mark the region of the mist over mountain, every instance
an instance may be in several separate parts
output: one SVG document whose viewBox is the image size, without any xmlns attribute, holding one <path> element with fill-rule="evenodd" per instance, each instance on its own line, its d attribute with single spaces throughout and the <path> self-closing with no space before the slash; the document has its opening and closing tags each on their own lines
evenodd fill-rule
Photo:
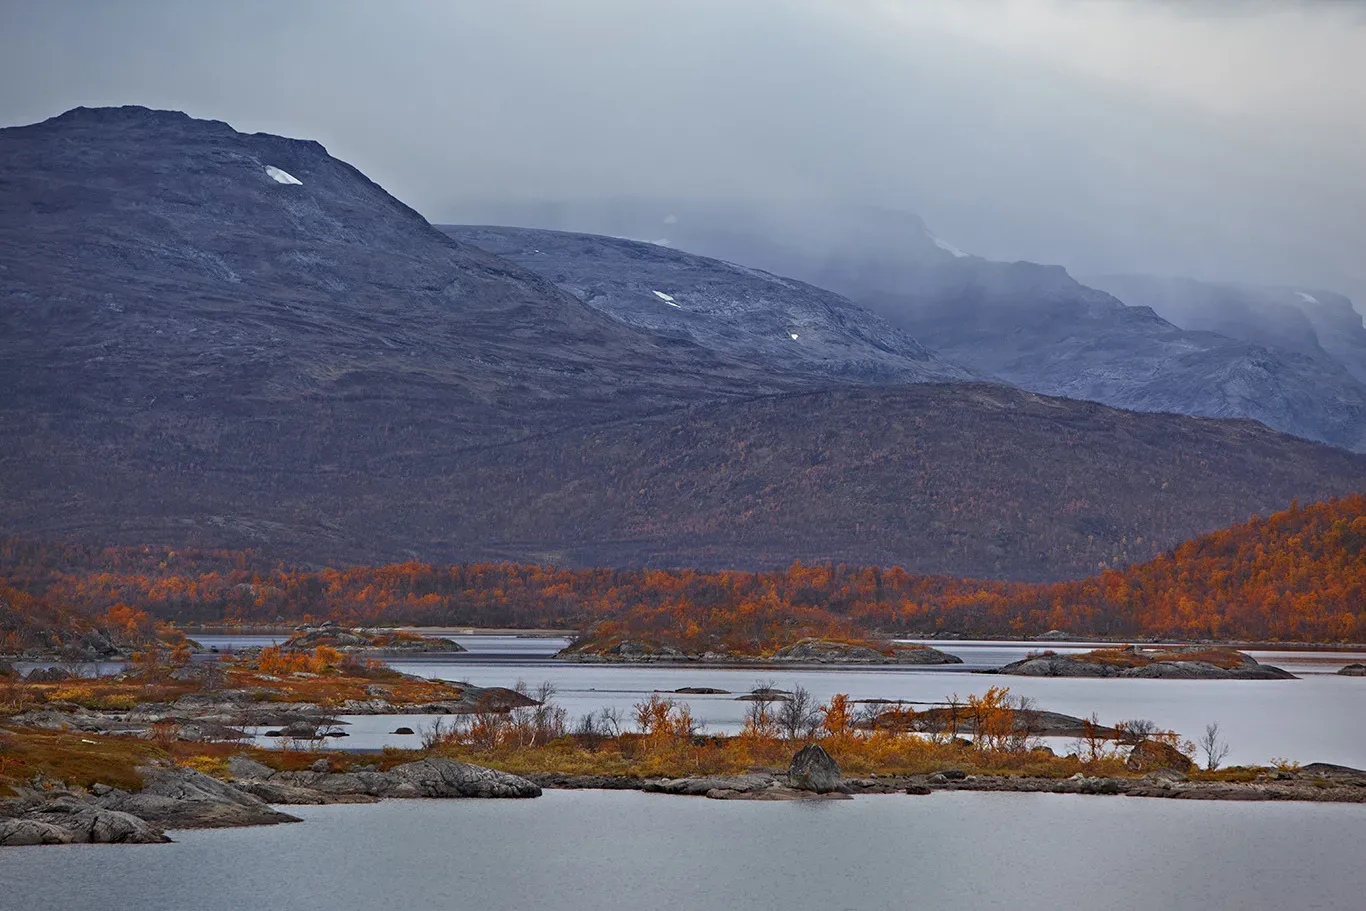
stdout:
<svg viewBox="0 0 1366 911">
<path fill-rule="evenodd" d="M 1306 350 L 1308 325 L 1278 341 L 1279 327 L 1227 335 L 1181 328 L 1144 306 L 1131 306 L 1109 294 L 1078 283 L 1061 266 L 988 261 L 941 239 L 916 215 L 828 202 L 724 202 L 708 204 L 685 200 L 617 200 L 592 203 L 486 204 L 471 208 L 472 214 L 508 223 L 600 232 L 639 238 L 796 278 L 836 292 L 874 311 L 949 361 L 1029 390 L 1141 410 L 1255 419 L 1274 429 L 1352 449 L 1366 448 L 1366 386 L 1337 361 Z M 1341 298 L 1335 309 L 1323 308 L 1316 319 L 1332 314 L 1349 330 L 1354 310 Z M 1335 327 L 1322 333 L 1336 345 L 1351 345 L 1352 336 Z"/>
<path fill-rule="evenodd" d="M 1140 275 L 1086 276 L 1087 284 L 1109 292 L 1130 304 L 1150 307 L 1159 315 L 1182 328 L 1211 331 L 1268 347 L 1290 350 L 1315 358 L 1336 361 L 1361 382 L 1366 382 L 1366 333 L 1361 316 L 1346 296 L 1322 289 L 1271 287 L 1234 283 L 1203 282 L 1187 278 Z"/>
</svg>

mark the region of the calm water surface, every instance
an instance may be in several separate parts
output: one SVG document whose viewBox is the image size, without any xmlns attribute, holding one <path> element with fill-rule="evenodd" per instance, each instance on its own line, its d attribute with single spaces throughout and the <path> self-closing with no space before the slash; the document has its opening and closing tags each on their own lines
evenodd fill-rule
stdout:
<svg viewBox="0 0 1366 911">
<path fill-rule="evenodd" d="M 1248 804 L 1026 794 L 938 794 L 928 797 L 881 796 L 822 803 L 744 803 L 614 792 L 550 792 L 535 801 L 388 801 L 377 805 L 294 808 L 305 823 L 271 828 L 174 833 L 177 845 L 21 848 L 0 850 L 1 906 L 14 909 L 180 911 L 438 909 L 631 909 L 979 909 L 1252 909 L 1360 911 L 1366 890 L 1366 865 L 1360 864 L 1360 834 L 1366 827 L 1366 807 L 1304 804 Z"/>
<path fill-rule="evenodd" d="M 655 665 L 579 665 L 549 659 L 566 640 L 491 636 L 455 636 L 470 652 L 457 655 L 392 661 L 394 668 L 408 673 L 487 686 L 511 686 L 520 679 L 534 685 L 546 680 L 557 686 L 557 700 L 574 718 L 612 706 L 629 718 L 632 706 L 655 692 L 700 685 L 729 691 L 729 695 L 671 697 L 688 704 L 696 718 L 717 734 L 738 731 L 748 704 L 734 699 L 763 681 L 788 689 L 801 684 L 822 701 L 839 692 L 856 699 L 889 699 L 936 704 L 955 692 L 962 697 L 996 684 L 1008 685 L 1014 693 L 1034 698 L 1041 708 L 1084 717 L 1096 712 L 1104 722 L 1144 717 L 1193 739 L 1211 722 L 1218 722 L 1231 748 L 1230 763 L 1264 763 L 1276 758 L 1366 766 L 1366 678 L 1339 677 L 1334 672 L 1343 665 L 1366 659 L 1362 652 L 1251 652 L 1256 657 L 1302 676 L 1297 681 L 1211 681 L 994 677 L 971 673 L 975 669 L 998 667 L 1042 646 L 1033 643 L 938 641 L 933 645 L 963 658 L 965 664 L 925 668 L 836 667 L 800 669 L 682 667 Z M 399 725 L 419 730 L 425 716 L 349 716 L 348 737 L 335 743 L 352 749 L 418 745 L 419 736 L 391 734 Z M 1087 643 L 1048 644 L 1058 652 L 1096 647 Z"/>
</svg>

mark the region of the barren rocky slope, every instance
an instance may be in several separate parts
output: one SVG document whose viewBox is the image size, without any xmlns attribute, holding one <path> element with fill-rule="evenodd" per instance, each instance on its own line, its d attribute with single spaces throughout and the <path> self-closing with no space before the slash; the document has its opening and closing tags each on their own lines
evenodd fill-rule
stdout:
<svg viewBox="0 0 1366 911">
<path fill-rule="evenodd" d="M 529 229 L 441 225 L 447 235 L 512 260 L 550 280 L 588 304 L 629 325 L 696 342 L 700 346 L 742 361 L 811 377 L 822 384 L 914 382 L 975 379 L 969 371 L 945 361 L 882 318 L 832 292 L 750 268 L 687 253 L 660 245 L 604 236 Z"/>
</svg>

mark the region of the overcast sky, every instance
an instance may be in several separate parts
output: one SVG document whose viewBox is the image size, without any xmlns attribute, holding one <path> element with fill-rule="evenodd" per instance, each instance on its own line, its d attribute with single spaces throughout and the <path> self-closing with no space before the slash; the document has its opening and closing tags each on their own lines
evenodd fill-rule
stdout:
<svg viewBox="0 0 1366 911">
<path fill-rule="evenodd" d="M 139 103 L 227 121 L 237 127 L 318 139 L 436 222 L 458 219 L 462 200 L 655 196 L 823 197 L 911 209 L 955 245 L 989 257 L 1063 263 L 1075 272 L 1142 271 L 1318 286 L 1366 295 L 1366 10 L 1349 0 L 1261 3 L 1256 0 L 493 0 L 233 0 L 0 0 L 0 124 L 41 120 L 76 105 Z"/>
</svg>

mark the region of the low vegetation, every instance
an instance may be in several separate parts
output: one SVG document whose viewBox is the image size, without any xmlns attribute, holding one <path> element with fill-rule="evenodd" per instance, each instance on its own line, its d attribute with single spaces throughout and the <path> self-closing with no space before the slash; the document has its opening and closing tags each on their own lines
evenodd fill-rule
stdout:
<svg viewBox="0 0 1366 911">
<path fill-rule="evenodd" d="M 1303 641 L 1357 641 L 1366 637 L 1366 494 L 1287 510 L 1196 539 L 1148 561 L 1079 581 L 1037 585 L 917 575 L 895 568 L 792 564 L 787 570 L 766 573 L 554 568 L 484 563 L 444 566 L 414 563 L 315 571 L 284 567 L 250 552 L 80 547 L 0 540 L 0 574 L 10 580 L 0 591 L 0 648 L 11 653 L 73 638 L 67 631 L 106 628 L 114 638 L 137 643 L 157 634 L 156 621 L 258 623 L 327 619 L 364 626 L 408 624 L 590 629 L 596 639 L 631 638 L 697 650 L 719 647 L 756 654 L 804 636 L 861 640 L 944 631 L 986 636 L 1024 636 L 1061 628 L 1075 635 Z"/>
</svg>

